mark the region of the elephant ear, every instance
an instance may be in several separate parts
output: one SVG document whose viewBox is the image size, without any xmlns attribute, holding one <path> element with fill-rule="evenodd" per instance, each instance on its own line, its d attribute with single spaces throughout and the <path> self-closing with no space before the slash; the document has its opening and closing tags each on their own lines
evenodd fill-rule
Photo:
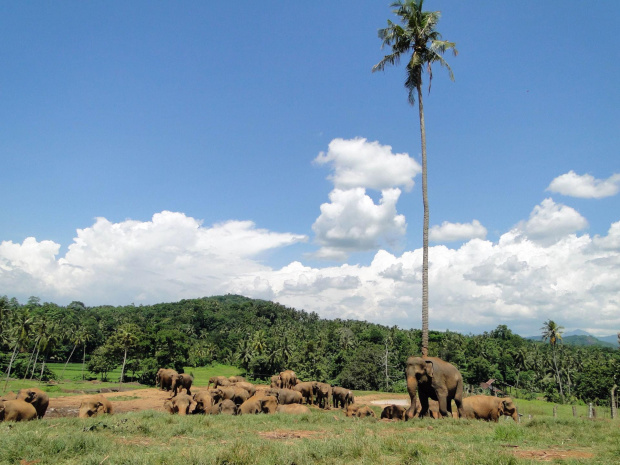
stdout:
<svg viewBox="0 0 620 465">
<path fill-rule="evenodd" d="M 97 402 L 96 407 L 96 411 L 99 413 L 104 413 L 105 408 L 102 402 Z"/>
<path fill-rule="evenodd" d="M 427 375 L 431 378 L 433 377 L 434 371 L 434 365 L 432 361 L 430 360 L 426 360 L 425 362 L 426 364 L 425 371 Z"/>
</svg>

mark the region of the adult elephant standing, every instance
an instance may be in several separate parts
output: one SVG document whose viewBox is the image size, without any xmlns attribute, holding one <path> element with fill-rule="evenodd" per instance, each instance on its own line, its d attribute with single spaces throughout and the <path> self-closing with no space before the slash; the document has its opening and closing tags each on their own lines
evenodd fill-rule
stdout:
<svg viewBox="0 0 620 465">
<path fill-rule="evenodd" d="M 315 390 L 316 382 L 311 381 L 309 382 L 302 382 L 295 385 L 292 389 L 299 392 L 307 404 L 313 405 L 314 401 L 313 395 Z"/>
<path fill-rule="evenodd" d="M 220 386 L 227 387 L 231 385 L 232 384 L 229 380 L 229 379 L 224 376 L 214 376 L 209 379 L 208 383 L 207 388 L 212 384 L 214 389 L 219 387 Z"/>
<path fill-rule="evenodd" d="M 177 371 L 173 369 L 164 368 L 160 368 L 157 373 L 156 378 L 156 383 L 160 389 L 168 391 L 172 389 L 172 385 L 174 380 L 178 375 Z"/>
<path fill-rule="evenodd" d="M 301 404 L 303 400 L 302 395 L 299 391 L 295 390 L 287 389 L 273 389 L 273 388 L 266 391 L 267 395 L 275 397 L 280 405 L 287 404 Z"/>
<path fill-rule="evenodd" d="M 280 376 L 281 388 L 286 389 L 292 389 L 298 382 L 295 372 L 291 370 L 286 370 L 282 372 L 281 371 Z"/>
<path fill-rule="evenodd" d="M 314 388 L 314 393 L 316 400 L 316 404 L 321 408 L 325 409 L 329 409 L 330 405 L 330 400 L 332 396 L 332 389 L 331 385 L 327 384 L 328 383 L 316 382 Z"/>
<path fill-rule="evenodd" d="M 407 386 L 411 402 L 411 410 L 415 409 L 416 391 L 419 395 L 421 407 L 420 416 L 425 416 L 429 408 L 429 398 L 438 401 L 440 414 L 444 417 L 452 416 L 451 402 L 454 398 L 458 411 L 459 418 L 464 416 L 462 401 L 463 395 L 463 379 L 458 369 L 451 364 L 435 357 L 412 357 L 407 358 L 407 366 L 405 371 Z"/>
<path fill-rule="evenodd" d="M 482 420 L 498 422 L 500 416 L 504 415 L 512 417 L 515 422 L 518 422 L 518 416 L 517 409 L 511 398 L 498 398 L 493 396 L 477 395 L 464 398 L 463 400 L 464 416 L 469 419 L 482 419 Z"/>
<path fill-rule="evenodd" d="M 177 392 L 179 392 L 183 389 L 186 389 L 186 393 L 191 396 L 190 390 L 193 382 L 193 377 L 188 374 L 184 373 L 182 374 L 178 374 L 173 378 L 172 383 L 173 397 L 177 395 Z"/>
<path fill-rule="evenodd" d="M 332 393 L 333 403 L 334 409 L 339 407 L 344 409 L 355 402 L 354 396 L 351 390 L 336 386 L 332 387 Z"/>
</svg>

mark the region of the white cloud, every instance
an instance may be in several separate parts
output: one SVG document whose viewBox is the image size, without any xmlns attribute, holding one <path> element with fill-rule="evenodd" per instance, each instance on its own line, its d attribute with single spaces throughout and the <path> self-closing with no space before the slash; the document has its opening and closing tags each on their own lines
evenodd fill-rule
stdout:
<svg viewBox="0 0 620 465">
<path fill-rule="evenodd" d="M 606 180 L 599 180 L 588 174 L 579 175 L 572 170 L 556 178 L 551 182 L 547 189 L 549 191 L 559 193 L 563 195 L 582 198 L 595 198 L 597 199 L 616 195 L 620 190 L 620 174 L 614 174 Z"/>
<path fill-rule="evenodd" d="M 311 255 L 315 258 L 342 261 L 347 259 L 350 253 L 362 251 L 375 250 L 380 246 L 398 247 L 399 240 L 406 232 L 405 216 L 397 213 L 396 204 L 401 194 L 400 186 L 409 191 L 414 185 L 413 179 L 421 170 L 420 165 L 406 154 L 393 154 L 391 147 L 360 138 L 350 140 L 336 139 L 331 141 L 327 153 L 321 152 L 313 162 L 322 165 L 329 164 L 334 172 L 328 178 L 334 182 L 335 189 L 329 194 L 330 203 L 325 203 L 320 206 L 321 213 L 313 225 L 316 241 L 322 247 L 315 253 Z M 366 188 L 381 191 L 381 199 L 377 205 L 367 193 Z"/>
<path fill-rule="evenodd" d="M 305 240 L 305 236 L 257 229 L 253 223 L 232 221 L 208 227 L 182 213 L 162 212 L 146 222 L 130 220 L 114 224 L 100 217 L 91 227 L 80 230 L 65 256 L 59 257 L 59 244 L 27 238 L 21 245 L 6 241 L 0 244 L 0 293 L 26 300 L 32 294 L 61 304 L 80 299 L 88 305 L 105 304 L 151 303 L 227 293 L 240 293 L 250 297 L 268 299 L 329 318 L 353 318 L 406 327 L 420 327 L 422 250 L 406 251 L 399 256 L 380 249 L 370 264 L 311 267 L 295 261 L 279 269 L 264 265 L 258 259 L 264 252 Z M 502 235 L 498 243 L 474 238 L 456 249 L 438 245 L 430 248 L 430 324 L 432 329 L 449 329 L 478 333 L 504 323 L 521 334 L 537 334 L 542 321 L 553 319 L 567 328 L 584 328 L 604 334 L 620 330 L 620 221 L 611 225 L 608 235 L 603 237 L 567 233 L 550 244 L 531 239 L 521 225 Z"/>
<path fill-rule="evenodd" d="M 430 228 L 429 233 L 429 240 L 433 242 L 450 242 L 467 240 L 476 238 L 483 239 L 486 237 L 487 231 L 485 227 L 477 220 L 473 220 L 472 223 L 450 223 L 446 221 L 439 226 L 436 225 Z"/>
<path fill-rule="evenodd" d="M 567 235 L 584 229 L 588 227 L 588 221 L 574 209 L 565 205 L 557 204 L 551 199 L 547 198 L 541 204 L 536 206 L 531 213 L 529 220 L 520 226 L 528 238 L 542 243 L 549 244 L 554 242 Z"/>
<path fill-rule="evenodd" d="M 334 173 L 328 177 L 337 189 L 351 189 L 360 187 L 378 190 L 402 186 L 406 191 L 410 191 L 414 184 L 413 178 L 421 172 L 421 166 L 406 153 L 394 154 L 391 146 L 382 145 L 377 142 L 369 142 L 363 138 L 358 138 L 347 140 L 337 138 L 330 142 L 327 153 L 321 152 L 313 162 L 321 165 L 331 164 Z"/>
<path fill-rule="evenodd" d="M 316 241 L 321 245 L 321 249 L 316 253 L 316 257 L 337 260 L 345 260 L 350 252 L 363 251 L 377 249 L 382 241 L 393 246 L 406 231 L 406 224 L 404 216 L 396 213 L 396 205 L 401 193 L 400 189 L 387 189 L 383 191 L 380 202 L 377 206 L 362 188 L 345 190 L 335 189 L 329 195 L 330 203 L 321 204 L 321 213 L 312 227 L 316 237 Z"/>
</svg>

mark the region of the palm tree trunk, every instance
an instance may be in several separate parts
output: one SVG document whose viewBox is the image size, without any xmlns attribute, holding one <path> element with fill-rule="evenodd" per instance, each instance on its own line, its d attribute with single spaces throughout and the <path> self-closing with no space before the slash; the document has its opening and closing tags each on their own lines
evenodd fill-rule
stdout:
<svg viewBox="0 0 620 465">
<path fill-rule="evenodd" d="M 562 384 L 559 371 L 558 370 L 556 356 L 555 347 L 553 347 L 553 360 L 557 378 L 558 383 L 561 397 L 562 401 L 563 404 L 565 400 L 563 392 Z"/>
<path fill-rule="evenodd" d="M 86 343 L 84 343 L 83 348 L 83 354 L 82 371 L 82 380 L 84 380 L 84 375 L 85 357 Z"/>
<path fill-rule="evenodd" d="M 29 379 L 30 381 L 33 378 L 39 353 L 40 351 L 40 343 L 39 346 L 37 348 L 35 359 L 32 370 L 31 375 Z"/>
<path fill-rule="evenodd" d="M 428 263 L 429 219 L 429 210 L 427 184 L 427 163 L 426 144 L 425 125 L 421 85 L 417 85 L 417 89 L 420 125 L 421 138 L 422 160 L 422 188 L 424 212 L 423 231 L 423 243 L 422 286 L 422 357 L 428 356 L 428 347 L 429 329 L 428 325 L 429 315 L 428 271 L 429 264 Z"/>
<path fill-rule="evenodd" d="M 12 367 L 12 365 L 16 357 L 16 353 L 19 345 L 16 341 L 15 347 L 7 370 L 7 376 L 5 384 L 4 391 L 6 391 L 8 384 Z"/>
<path fill-rule="evenodd" d="M 127 346 L 125 349 L 123 362 L 120 379 L 119 387 L 119 391 L 121 390 L 124 376 L 126 361 L 128 349 Z"/>
<path fill-rule="evenodd" d="M 66 362 L 61 373 L 61 378 L 60 376 L 61 380 L 63 376 L 67 366 L 77 346 L 77 344 L 74 344 L 74 346 L 67 361 Z"/>
</svg>

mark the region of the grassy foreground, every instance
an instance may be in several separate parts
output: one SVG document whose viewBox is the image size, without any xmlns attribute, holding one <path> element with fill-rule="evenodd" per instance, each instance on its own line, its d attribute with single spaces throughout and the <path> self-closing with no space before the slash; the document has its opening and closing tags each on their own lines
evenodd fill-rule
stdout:
<svg viewBox="0 0 620 465">
<path fill-rule="evenodd" d="M 174 416 L 152 410 L 83 420 L 75 418 L 62 418 L 20 423 L 0 423 L 0 464 L 28 463 L 47 464 L 272 464 L 404 464 L 411 463 L 434 464 L 458 463 L 479 464 L 507 464 L 536 463 L 541 460 L 565 463 L 604 463 L 615 464 L 620 462 L 620 423 L 604 420 L 538 418 L 518 424 L 511 421 L 502 421 L 498 424 L 466 420 L 420 420 L 403 423 L 347 418 L 339 411 L 319 412 L 298 416 L 271 415 L 229 416 Z"/>
</svg>

